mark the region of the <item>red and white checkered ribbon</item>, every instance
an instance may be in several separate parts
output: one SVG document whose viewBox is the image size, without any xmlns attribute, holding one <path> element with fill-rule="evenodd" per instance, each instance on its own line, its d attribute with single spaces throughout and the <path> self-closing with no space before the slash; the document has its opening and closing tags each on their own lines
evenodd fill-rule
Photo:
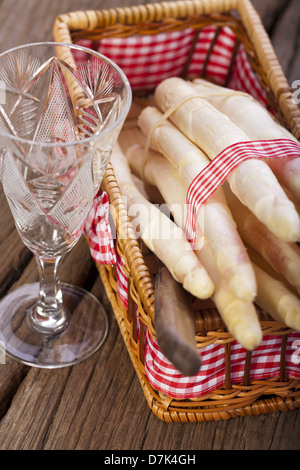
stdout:
<svg viewBox="0 0 300 470">
<path fill-rule="evenodd" d="M 185 231 L 188 239 L 193 243 L 195 242 L 197 217 L 200 208 L 209 198 L 214 192 L 225 180 L 230 173 L 241 163 L 249 159 L 294 157 L 295 156 L 300 156 L 300 144 L 295 141 L 287 139 L 278 139 L 276 140 L 267 140 L 240 142 L 232 145 L 226 148 L 205 167 L 194 179 L 190 185 L 187 192 L 187 215 L 185 223 Z"/>
<path fill-rule="evenodd" d="M 77 43 L 99 51 L 119 65 L 127 76 L 133 90 L 144 89 L 152 89 L 164 79 L 173 76 L 181 76 L 197 32 L 190 28 L 181 31 L 120 38 L 105 38 L 98 42 L 83 40 Z M 201 349 L 202 367 L 198 374 L 192 377 L 182 376 L 164 356 L 148 333 L 145 351 L 145 369 L 149 383 L 157 390 L 171 397 L 182 399 L 198 397 L 217 389 L 225 383 L 225 367 L 224 346 L 217 344 L 212 344 Z M 190 76 L 200 76 L 205 65 L 205 75 L 211 78 L 221 85 L 225 85 L 230 67 L 236 39 L 232 29 L 224 26 L 215 41 L 215 35 L 217 27 L 212 25 L 202 29 L 197 39 L 187 71 Z M 209 174 L 214 168 L 219 172 L 212 177 L 201 173 L 192 184 L 189 191 L 189 200 L 194 198 L 198 199 L 188 206 L 195 212 L 190 215 L 191 227 L 188 227 L 188 233 L 193 233 L 193 222 L 198 209 L 209 196 L 210 192 L 226 178 L 225 173 L 233 170 L 223 167 L 227 159 L 226 165 L 234 163 L 235 157 L 240 162 L 248 158 L 261 158 L 263 147 L 274 156 L 283 156 L 283 147 L 289 146 L 289 155 L 299 154 L 299 145 L 293 142 L 285 141 L 273 148 L 274 142 L 268 141 L 266 145 L 259 141 L 259 148 L 252 142 L 253 148 L 249 149 L 249 142 L 230 147 L 224 151 L 225 155 L 213 160 L 205 170 Z M 98 236 L 92 214 L 89 223 L 93 227 L 85 228 L 90 237 L 92 257 L 98 261 L 116 263 L 118 296 L 127 308 L 127 278 L 124 261 L 120 255 L 114 252 L 112 241 L 106 231 L 108 218 L 104 224 L 102 210 L 96 207 L 100 201 L 94 201 L 93 212 L 102 223 Z M 279 375 L 280 363 L 281 335 L 264 337 L 262 343 L 252 354 L 250 380 L 267 378 Z M 249 93 L 265 106 L 266 97 L 249 62 L 244 46 L 240 43 L 229 78 L 228 88 Z M 289 334 L 286 355 L 286 372 L 289 377 L 300 378 L 299 364 L 300 360 L 300 333 Z M 231 379 L 233 383 L 240 382 L 243 378 L 246 351 L 234 341 L 231 346 Z M 205 185 L 210 182 L 204 193 L 198 191 L 203 176 Z M 208 62 L 207 54 L 211 47 L 213 39 L 214 43 Z M 79 50 L 77 60 L 80 61 Z"/>
<path fill-rule="evenodd" d="M 145 370 L 147 378 L 153 388 L 172 398 L 183 400 L 202 396 L 223 387 L 225 383 L 225 364 L 226 360 L 224 346 L 220 344 L 212 344 L 205 346 L 199 350 L 202 361 L 202 366 L 198 373 L 193 376 L 183 376 L 161 352 L 156 343 L 148 332 L 145 353 Z M 251 359 L 250 380 L 261 380 L 280 376 L 281 362 L 281 343 L 282 339 L 280 335 L 265 335 L 261 343 L 252 353 Z M 285 365 L 287 377 L 300 379 L 300 333 L 294 332 L 288 335 L 286 349 L 286 360 Z M 246 350 L 234 340 L 231 344 L 230 365 L 230 379 L 233 384 L 242 382 L 244 376 L 246 355 Z"/>
<path fill-rule="evenodd" d="M 112 60 L 121 67 L 128 79 L 133 90 L 144 89 L 153 89 L 163 80 L 172 76 L 181 76 L 186 66 L 187 58 L 193 49 L 193 53 L 189 63 L 187 73 L 191 76 L 199 76 L 205 66 L 205 74 L 220 84 L 225 84 L 230 67 L 235 46 L 236 37 L 232 30 L 226 26 L 222 28 L 216 40 L 215 38 L 217 27 L 212 25 L 203 28 L 198 36 L 196 29 L 188 28 L 180 31 L 164 32 L 155 35 L 147 34 L 116 38 L 112 37 L 102 38 L 99 42 L 86 39 L 79 40 L 77 44 L 96 50 Z M 238 90 L 248 92 L 265 104 L 265 94 L 260 86 L 248 60 L 244 47 L 240 44 L 233 66 L 228 87 Z M 76 60 L 81 61 L 80 51 L 76 51 Z M 214 39 L 214 45 L 210 52 L 211 44 Z M 207 55 L 210 50 L 209 60 L 207 62 Z M 196 45 L 192 46 L 196 38 Z"/>
<path fill-rule="evenodd" d="M 116 274 L 117 288 L 118 296 L 127 309 L 128 289 L 128 279 L 125 268 L 125 262 L 118 252 L 115 248 L 114 241 L 112 234 L 109 218 L 109 200 L 107 192 L 99 192 L 94 199 L 92 207 L 89 213 L 85 224 L 84 231 L 88 238 L 91 255 L 95 262 L 102 265 L 116 265 Z"/>
<path fill-rule="evenodd" d="M 89 240 L 89 243 L 91 254 L 96 263 L 103 264 L 116 264 L 116 255 L 109 220 L 109 199 L 106 192 L 101 193 L 99 192 L 94 199 L 93 204 L 86 221 L 84 231 Z"/>
</svg>

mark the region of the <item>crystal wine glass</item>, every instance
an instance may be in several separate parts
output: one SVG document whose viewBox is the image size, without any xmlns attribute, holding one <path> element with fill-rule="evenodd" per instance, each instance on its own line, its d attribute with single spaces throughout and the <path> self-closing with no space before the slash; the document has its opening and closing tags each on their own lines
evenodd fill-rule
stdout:
<svg viewBox="0 0 300 470">
<path fill-rule="evenodd" d="M 86 358 L 99 348 L 107 334 L 107 317 L 101 303 L 90 293 L 80 288 L 61 282 L 59 272 L 63 256 L 70 251 L 82 235 L 86 219 L 98 190 L 112 150 L 131 105 L 131 91 L 128 81 L 120 68 L 106 57 L 89 49 L 74 45 L 47 42 L 23 45 L 0 54 L 0 83 L 2 87 L 0 110 L 0 172 L 3 188 L 20 237 L 36 258 L 39 272 L 39 282 L 24 285 L 7 294 L 0 303 L 0 343 L 7 355 L 28 365 L 46 368 L 55 368 L 74 364 Z"/>
</svg>

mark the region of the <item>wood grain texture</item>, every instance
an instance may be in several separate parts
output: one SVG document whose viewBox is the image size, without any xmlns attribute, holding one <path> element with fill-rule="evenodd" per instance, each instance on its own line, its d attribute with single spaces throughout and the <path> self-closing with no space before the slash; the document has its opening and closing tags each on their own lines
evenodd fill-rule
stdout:
<svg viewBox="0 0 300 470">
<path fill-rule="evenodd" d="M 30 368 L 7 359 L 5 364 L 0 364 L 0 450 L 39 450 L 102 450 L 193 450 L 300 449 L 300 410 L 295 411 L 234 419 L 226 421 L 179 424 L 162 422 L 152 413 L 147 404 L 97 272 L 89 254 L 86 242 L 83 238 L 66 258 L 63 266 L 62 279 L 90 289 L 104 304 L 109 318 L 109 333 L 103 347 L 90 358 L 82 363 L 69 368 L 51 371 Z M 41 0 L 2 0 L 0 11 L 0 52 L 18 44 L 47 40 L 52 40 L 52 24 L 58 14 L 74 10 L 123 7 L 125 2 L 114 0 Z M 289 80 L 300 79 L 299 42 L 299 1 L 267 0 L 253 0 L 254 5 L 261 13 L 262 19 L 274 42 Z M 18 237 L 1 188 L 0 196 L 0 296 L 19 285 L 37 279 L 35 261 Z M 128 0 L 127 5 L 142 4 L 146 1 Z"/>
</svg>

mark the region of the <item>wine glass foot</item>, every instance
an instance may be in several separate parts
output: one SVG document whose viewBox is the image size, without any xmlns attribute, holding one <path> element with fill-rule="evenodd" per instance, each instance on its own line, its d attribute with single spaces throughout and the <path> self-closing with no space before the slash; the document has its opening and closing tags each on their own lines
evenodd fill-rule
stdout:
<svg viewBox="0 0 300 470">
<path fill-rule="evenodd" d="M 13 291 L 1 300 L 0 305 L 0 347 L 8 356 L 22 363 L 35 367 L 53 369 L 73 365 L 85 359 L 94 353 L 101 346 L 107 335 L 108 327 L 108 321 L 106 313 L 98 299 L 84 289 L 66 284 L 61 284 L 64 307 L 68 313 L 68 326 L 60 333 L 50 333 L 40 332 L 33 328 L 30 319 L 31 312 L 35 305 L 39 290 L 39 283 L 31 283 L 23 286 Z"/>
</svg>

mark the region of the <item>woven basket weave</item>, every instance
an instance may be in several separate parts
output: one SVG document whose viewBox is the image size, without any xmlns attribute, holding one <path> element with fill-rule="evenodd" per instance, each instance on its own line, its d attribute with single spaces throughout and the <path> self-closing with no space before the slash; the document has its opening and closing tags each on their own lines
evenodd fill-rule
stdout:
<svg viewBox="0 0 300 470">
<path fill-rule="evenodd" d="M 108 165 L 101 188 L 108 193 L 110 203 L 115 209 L 117 230 L 116 249 L 125 263 L 124 270 L 128 278 L 128 301 L 127 309 L 118 294 L 115 266 L 97 265 L 102 280 L 108 297 L 111 303 L 123 337 L 149 406 L 157 417 L 168 422 L 184 422 L 222 420 L 241 416 L 291 410 L 300 407 L 300 381 L 287 376 L 285 368 L 285 355 L 287 340 L 291 330 L 281 323 L 275 321 L 261 311 L 260 318 L 263 335 L 281 336 L 280 375 L 268 379 L 250 381 L 251 353 L 247 351 L 243 379 L 239 384 L 232 383 L 230 372 L 230 349 L 234 339 L 226 330 L 217 311 L 213 308 L 201 310 L 197 316 L 197 342 L 200 349 L 210 344 L 222 344 L 225 352 L 225 383 L 223 387 L 205 395 L 187 400 L 180 400 L 161 394 L 150 385 L 145 372 L 145 336 L 147 331 L 156 340 L 154 321 L 154 302 L 155 296 L 151 255 L 137 240 L 118 187 L 112 167 Z M 216 41 L 219 29 L 227 25 L 234 32 L 238 43 L 242 43 L 261 87 L 264 91 L 268 107 L 273 110 L 277 118 L 299 139 L 300 135 L 300 113 L 292 98 L 292 92 L 281 69 L 266 33 L 256 12 L 248 0 L 187 0 L 183 1 L 166 2 L 98 11 L 77 11 L 61 15 L 55 21 L 53 31 L 55 41 L 73 43 L 83 40 L 98 42 L 107 37 L 127 38 L 147 33 L 153 35 L 168 31 L 181 31 L 189 27 L 198 31 L 209 25 L 216 25 L 216 35 L 212 42 Z M 151 90 L 133 90 L 134 101 L 140 102 L 141 96 L 146 99 Z M 134 126 L 136 121 L 133 112 L 125 125 Z M 207 57 L 200 76 L 206 78 Z M 188 79 L 188 58 L 182 76 Z"/>
</svg>

